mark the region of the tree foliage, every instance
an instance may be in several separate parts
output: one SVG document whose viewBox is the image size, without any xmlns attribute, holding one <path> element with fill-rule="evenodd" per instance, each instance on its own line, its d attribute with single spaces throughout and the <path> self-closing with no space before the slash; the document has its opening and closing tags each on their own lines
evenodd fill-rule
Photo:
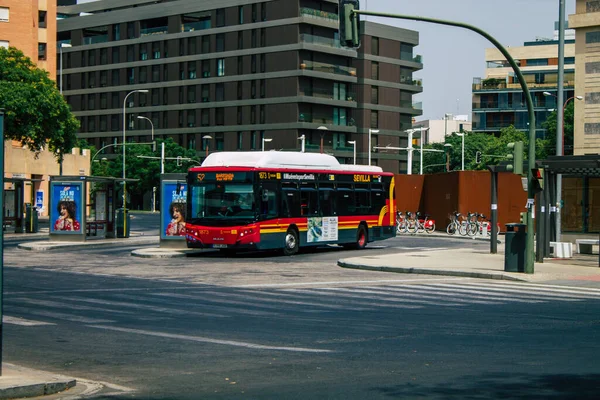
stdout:
<svg viewBox="0 0 600 400">
<path fill-rule="evenodd" d="M 196 156 L 196 152 L 182 147 L 175 143 L 171 137 L 165 140 L 156 139 L 156 147 L 154 151 L 152 145 L 144 144 L 127 143 L 125 161 L 126 178 L 139 180 L 135 182 L 127 183 L 127 190 L 133 199 L 138 199 L 148 192 L 152 193 L 152 187 L 158 187 L 160 182 L 161 160 L 161 144 L 165 142 L 165 150 L 164 173 L 186 173 L 190 166 L 199 165 L 200 161 Z M 121 178 L 123 173 L 123 167 L 122 148 L 120 144 L 114 147 L 117 157 L 108 161 L 94 150 L 91 156 L 95 156 L 92 165 L 92 175 Z M 182 159 L 178 166 L 177 157 Z"/>
<path fill-rule="evenodd" d="M 574 143 L 574 102 L 570 101 L 565 107 L 563 119 L 564 123 L 564 136 L 563 151 L 564 155 L 573 155 Z M 556 155 L 556 144 L 557 114 L 557 110 L 555 110 L 549 114 L 545 122 L 543 122 L 542 127 L 546 130 L 547 146 L 547 151 L 548 155 Z"/>
<path fill-rule="evenodd" d="M 5 108 L 5 138 L 20 141 L 22 145 L 27 146 L 37 154 L 46 146 L 58 157 L 62 153 L 70 153 L 71 149 L 77 145 L 76 131 L 80 128 L 76 118 L 72 114 L 68 105 L 56 87 L 55 82 L 50 79 L 47 72 L 39 68 L 19 50 L 13 47 L 6 48 L 0 48 L 0 107 Z"/>
<path fill-rule="evenodd" d="M 506 145 L 511 142 L 522 141 L 524 145 L 524 159 L 528 159 L 528 147 L 529 139 L 527 134 L 511 126 L 501 130 L 499 137 L 484 133 L 464 132 L 464 150 L 465 170 L 486 170 L 488 165 L 495 165 L 505 160 L 510 151 Z M 446 152 L 450 156 L 450 171 L 461 170 L 462 158 L 462 144 L 463 138 L 456 133 L 447 136 L 444 143 L 434 143 L 424 146 L 424 149 L 435 149 L 439 152 L 423 151 L 423 173 L 437 173 L 446 171 Z M 547 156 L 546 151 L 548 144 L 546 140 L 536 139 L 536 159 L 542 159 Z M 419 171 L 420 165 L 420 158 L 419 151 L 415 148 L 413 160 L 413 171 Z M 476 152 L 481 152 L 481 163 L 476 162 Z"/>
</svg>

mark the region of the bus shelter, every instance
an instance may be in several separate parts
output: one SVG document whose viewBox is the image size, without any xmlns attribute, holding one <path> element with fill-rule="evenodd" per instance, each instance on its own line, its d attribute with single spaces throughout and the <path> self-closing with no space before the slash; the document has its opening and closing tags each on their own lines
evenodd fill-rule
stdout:
<svg viewBox="0 0 600 400">
<path fill-rule="evenodd" d="M 160 246 L 172 248 L 187 248 L 185 237 L 186 232 L 185 228 L 187 199 L 187 194 L 186 173 L 161 174 L 161 180 L 160 223 Z"/>
<path fill-rule="evenodd" d="M 557 233 L 555 218 L 557 207 L 560 207 L 561 223 L 561 234 L 588 235 L 598 235 L 600 231 L 600 155 L 558 156 L 552 156 L 536 162 L 537 167 L 541 169 L 543 186 L 536 203 L 536 213 L 539 217 L 536 224 L 536 257 L 539 262 L 550 255 L 550 242 L 556 241 Z M 557 205 L 556 191 L 557 175 L 562 175 L 561 202 Z"/>
<path fill-rule="evenodd" d="M 136 179 L 127 179 L 108 177 L 86 176 L 63 176 L 50 176 L 49 203 L 49 229 L 50 240 L 63 241 L 81 241 L 129 236 L 125 230 L 123 221 L 129 216 L 123 214 L 121 208 L 120 223 L 117 217 L 117 187 L 121 185 L 123 181 L 135 183 Z"/>
<path fill-rule="evenodd" d="M 22 233 L 24 232 L 33 233 L 37 232 L 37 214 L 36 209 L 37 201 L 32 198 L 30 202 L 25 202 L 24 195 L 25 186 L 34 184 L 32 182 L 41 182 L 41 179 L 16 178 L 4 178 L 4 182 L 10 184 L 10 187 L 4 188 L 3 193 L 3 229 L 5 230 L 14 228 L 14 233 Z M 32 197 L 34 191 L 32 190 Z"/>
</svg>

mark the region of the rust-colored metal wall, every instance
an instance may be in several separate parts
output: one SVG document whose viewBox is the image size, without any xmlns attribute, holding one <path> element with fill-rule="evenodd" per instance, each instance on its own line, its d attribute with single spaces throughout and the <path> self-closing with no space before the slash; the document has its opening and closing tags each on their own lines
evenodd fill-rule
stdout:
<svg viewBox="0 0 600 400">
<path fill-rule="evenodd" d="M 436 219 L 436 230 L 444 230 L 449 221 L 448 216 L 455 211 L 465 214 L 469 212 L 479 212 L 491 218 L 491 174 L 487 171 L 455 171 L 455 172 L 425 175 L 395 175 L 395 193 L 397 201 L 397 210 L 402 211 L 418 211 L 429 214 L 431 218 Z M 527 195 L 522 186 L 520 176 L 510 173 L 498 173 L 498 218 L 502 232 L 506 223 L 519 222 L 519 213 L 525 211 Z"/>
</svg>

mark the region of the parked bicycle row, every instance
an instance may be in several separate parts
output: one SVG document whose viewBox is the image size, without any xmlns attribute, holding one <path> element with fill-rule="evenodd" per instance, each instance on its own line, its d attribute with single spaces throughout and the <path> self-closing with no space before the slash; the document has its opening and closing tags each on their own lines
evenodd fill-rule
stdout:
<svg viewBox="0 0 600 400">
<path fill-rule="evenodd" d="M 397 211 L 396 216 L 396 221 L 397 233 L 401 234 L 404 233 L 413 233 L 413 234 L 426 232 L 431 233 L 435 231 L 435 220 L 429 218 L 429 215 L 418 212 L 413 213 L 408 211 L 404 213 Z"/>
<path fill-rule="evenodd" d="M 450 221 L 445 231 L 450 235 L 455 235 L 459 234 L 463 236 L 467 236 L 484 235 L 491 236 L 492 226 L 491 222 L 487 219 L 485 215 L 477 212 L 473 213 L 469 212 L 465 215 L 464 215 L 456 211 L 448 216 Z M 500 234 L 500 225 L 498 222 L 497 227 L 497 233 Z"/>
</svg>

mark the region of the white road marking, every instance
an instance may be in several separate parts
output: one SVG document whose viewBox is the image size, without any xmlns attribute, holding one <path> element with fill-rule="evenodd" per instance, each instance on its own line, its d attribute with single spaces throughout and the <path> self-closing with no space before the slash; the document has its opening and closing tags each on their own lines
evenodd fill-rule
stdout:
<svg viewBox="0 0 600 400">
<path fill-rule="evenodd" d="M 332 350 L 311 348 L 277 346 L 270 346 L 247 342 L 228 340 L 215 339 L 206 337 L 185 335 L 143 330 L 116 327 L 99 325 L 88 325 L 88 327 L 137 334 L 159 337 L 192 341 L 196 342 L 217 344 L 230 346 L 241 347 L 260 350 L 273 350 L 295 352 L 318 353 L 332 353 Z"/>
<path fill-rule="evenodd" d="M 40 321 L 29 320 L 22 318 L 9 316 L 4 314 L 2 319 L 3 323 L 16 325 L 27 326 L 34 326 L 53 325 L 57 325 L 53 323 L 44 322 Z"/>
<path fill-rule="evenodd" d="M 253 284 L 230 286 L 237 288 L 260 288 L 283 287 L 291 287 L 308 286 L 306 285 L 315 286 L 338 285 L 367 284 L 386 283 L 412 283 L 436 281 L 448 281 L 469 279 L 470 278 L 457 277 L 448 277 L 444 278 L 429 278 L 407 279 L 383 280 L 372 280 L 350 281 L 336 281 L 314 282 L 283 283 L 267 284 Z"/>
<path fill-rule="evenodd" d="M 40 310 L 33 310 L 29 308 L 23 307 L 10 307 L 11 311 L 22 313 L 28 313 L 33 315 L 75 322 L 78 322 L 90 324 L 111 323 L 116 321 L 106 319 L 88 318 L 70 314 Z"/>
</svg>

